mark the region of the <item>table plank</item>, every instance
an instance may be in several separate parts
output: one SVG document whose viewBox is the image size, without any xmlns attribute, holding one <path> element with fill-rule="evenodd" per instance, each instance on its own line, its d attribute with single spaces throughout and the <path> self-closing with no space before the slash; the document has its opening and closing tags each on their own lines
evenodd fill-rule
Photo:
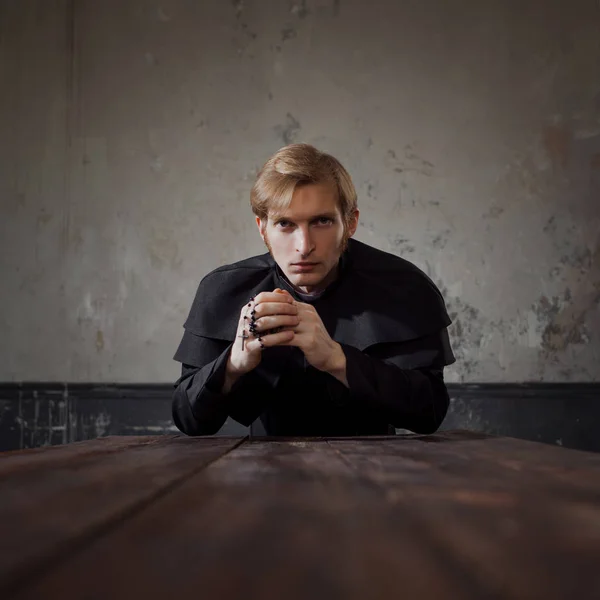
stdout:
<svg viewBox="0 0 600 600">
<path fill-rule="evenodd" d="M 514 438 L 486 436 L 485 441 L 459 437 L 449 434 L 436 436 L 403 437 L 401 445 L 392 437 L 371 440 L 337 439 L 329 441 L 332 447 L 346 454 L 352 454 L 352 463 L 373 474 L 380 471 L 386 474 L 380 482 L 398 481 L 417 483 L 420 477 L 437 487 L 441 477 L 445 482 L 452 481 L 447 477 L 457 477 L 460 484 L 481 482 L 499 492 L 510 482 L 519 485 L 535 486 L 545 492 L 582 500 L 600 501 L 600 454 L 562 448 Z M 401 451 L 402 469 L 395 469 L 396 462 L 395 453 Z M 443 443 L 443 452 L 438 446 Z"/>
<path fill-rule="evenodd" d="M 443 454 L 438 445 L 408 440 L 403 443 L 383 442 L 328 441 L 360 478 L 373 482 L 384 490 L 390 502 L 404 509 L 408 505 L 419 505 L 419 518 L 429 530 L 433 541 L 465 569 L 477 574 L 479 584 L 489 593 L 512 598 L 600 598 L 600 576 L 598 568 L 600 553 L 600 455 L 564 449 L 510 438 L 492 438 L 484 442 L 464 441 L 444 445 Z"/>
<path fill-rule="evenodd" d="M 418 517 L 419 507 L 407 502 L 400 510 L 398 502 L 391 503 L 381 486 L 360 475 L 324 440 L 304 441 L 247 441 L 124 523 L 16 594 L 14 598 L 83 597 L 93 599 L 142 597 L 148 599 L 205 597 L 210 598 L 313 599 L 391 598 L 401 594 L 408 598 L 435 599 L 481 598 L 482 588 L 474 575 L 432 543 L 430 528 Z M 101 572 L 102 586 L 93 585 Z"/>
<path fill-rule="evenodd" d="M 170 436 L 160 439 L 142 441 L 114 440 L 102 448 L 96 443 L 89 443 L 86 450 L 84 443 L 77 448 L 66 448 L 46 453 L 32 453 L 31 459 L 20 453 L 6 459 L 0 485 L 0 595 L 5 598 L 7 593 L 35 573 L 49 567 L 63 556 L 86 544 L 90 538 L 103 532 L 151 502 L 241 443 L 244 438 L 190 438 L 183 436 Z M 23 468 L 11 470 L 11 461 Z"/>
<path fill-rule="evenodd" d="M 90 455 L 98 455 L 121 451 L 125 449 L 137 446 L 162 445 L 179 436 L 175 435 L 158 435 L 156 436 L 108 436 L 66 444 L 26 449 L 11 450 L 0 453 L 0 479 L 13 472 L 37 469 L 56 468 L 60 463 Z"/>
</svg>

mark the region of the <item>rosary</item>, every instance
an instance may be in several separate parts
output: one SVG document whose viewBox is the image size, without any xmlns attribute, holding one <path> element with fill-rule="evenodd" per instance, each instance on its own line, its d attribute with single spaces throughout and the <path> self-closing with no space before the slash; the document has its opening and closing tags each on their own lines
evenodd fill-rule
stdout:
<svg viewBox="0 0 600 600">
<path fill-rule="evenodd" d="M 245 348 L 245 340 L 249 339 L 249 337 L 244 329 L 241 335 L 237 336 L 240 337 L 242 340 L 242 352 Z"/>
<path fill-rule="evenodd" d="M 265 347 L 261 336 L 256 330 L 256 312 L 254 307 L 252 307 L 252 303 L 254 300 L 253 296 L 248 303 L 247 306 L 251 308 L 250 315 L 250 319 L 249 330 L 253 337 L 257 337 L 262 351 Z M 237 336 L 242 339 L 242 352 L 245 348 L 245 341 L 251 337 L 246 333 L 246 330 L 244 326 L 241 335 Z M 248 320 L 248 316 L 245 314 L 243 318 L 245 322 Z"/>
</svg>

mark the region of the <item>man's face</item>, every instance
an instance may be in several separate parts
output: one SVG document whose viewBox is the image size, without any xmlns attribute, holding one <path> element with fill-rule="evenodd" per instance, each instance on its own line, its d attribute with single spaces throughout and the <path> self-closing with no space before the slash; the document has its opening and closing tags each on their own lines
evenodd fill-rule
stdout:
<svg viewBox="0 0 600 600">
<path fill-rule="evenodd" d="M 273 257 L 290 282 L 301 291 L 309 293 L 323 289 L 335 278 L 337 264 L 347 238 L 354 234 L 358 221 L 358 209 L 349 225 L 345 238 L 344 226 L 335 188 L 330 184 L 307 184 L 296 187 L 290 205 L 284 213 L 275 217 L 270 214 L 267 221 L 256 219 L 261 235 Z"/>
</svg>

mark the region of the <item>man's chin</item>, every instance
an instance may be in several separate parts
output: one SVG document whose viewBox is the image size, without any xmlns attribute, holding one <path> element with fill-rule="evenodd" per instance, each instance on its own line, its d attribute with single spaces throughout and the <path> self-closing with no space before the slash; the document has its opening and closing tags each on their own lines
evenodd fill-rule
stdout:
<svg viewBox="0 0 600 600">
<path fill-rule="evenodd" d="M 293 286 L 297 288 L 306 287 L 310 286 L 311 287 L 318 286 L 323 279 L 322 275 L 315 273 L 294 273 L 290 274 L 287 274 L 288 279 Z"/>
</svg>

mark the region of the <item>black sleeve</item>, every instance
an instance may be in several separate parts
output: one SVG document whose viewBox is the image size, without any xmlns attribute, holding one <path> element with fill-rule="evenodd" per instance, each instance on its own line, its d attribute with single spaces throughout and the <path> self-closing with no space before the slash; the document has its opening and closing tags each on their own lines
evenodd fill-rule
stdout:
<svg viewBox="0 0 600 600">
<path fill-rule="evenodd" d="M 173 421 L 179 430 L 188 435 L 212 435 L 217 433 L 229 415 L 243 425 L 248 426 L 262 413 L 270 396 L 270 391 L 254 370 L 238 379 L 228 394 L 221 393 L 225 379 L 226 367 L 231 347 L 231 342 L 198 336 L 186 330 L 174 358 L 182 363 L 182 374 L 174 385 L 175 389 L 172 404 Z"/>
<path fill-rule="evenodd" d="M 346 374 L 349 386 L 345 399 L 360 410 L 366 410 L 385 419 L 396 428 L 408 429 L 417 433 L 434 433 L 444 420 L 449 404 L 449 398 L 443 377 L 443 367 L 454 362 L 446 328 L 436 333 L 403 343 L 376 344 L 362 351 L 352 346 L 342 344 L 347 363 Z"/>
</svg>

